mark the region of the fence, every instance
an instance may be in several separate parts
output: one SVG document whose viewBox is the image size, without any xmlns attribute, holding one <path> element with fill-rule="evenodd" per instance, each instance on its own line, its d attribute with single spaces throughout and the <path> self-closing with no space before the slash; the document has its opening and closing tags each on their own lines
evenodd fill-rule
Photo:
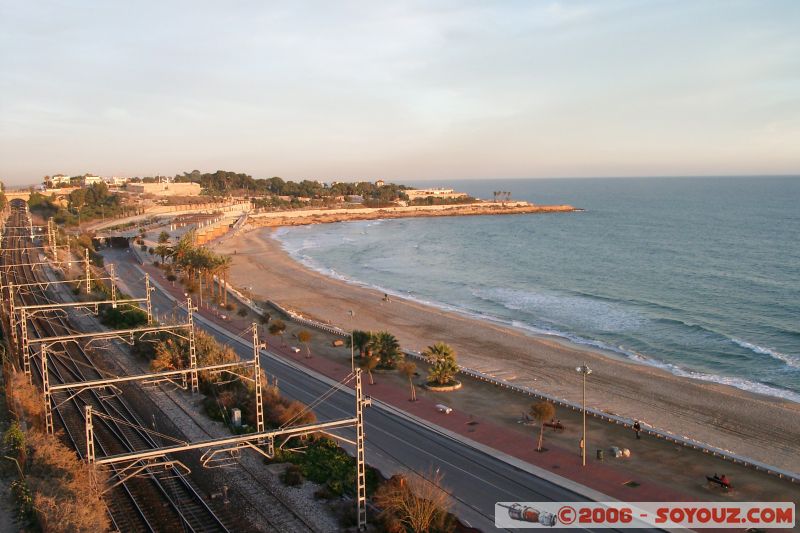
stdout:
<svg viewBox="0 0 800 533">
<path fill-rule="evenodd" d="M 661 429 L 646 426 L 641 428 L 643 434 L 706 453 L 716 457 L 760 471 L 794 483 L 800 483 L 800 474 L 777 468 L 762 462 L 739 455 L 733 452 L 712 446 L 687 437 L 676 435 Z M 528 387 L 511 383 L 505 380 L 493 377 L 476 370 L 460 366 L 459 372 L 464 375 L 476 380 L 535 398 L 548 401 L 560 407 L 579 412 L 583 410 L 582 405 L 544 393 Z M 349 337 L 350 333 L 334 326 L 307 319 L 270 301 L 270 304 L 296 321 L 301 324 L 344 337 Z M 601 420 L 628 428 L 632 428 L 635 420 L 607 413 L 593 408 L 586 408 L 586 414 Z M 427 360 L 421 353 L 410 350 L 404 350 L 405 355 L 420 361 Z"/>
<path fill-rule="evenodd" d="M 729 451 L 657 428 L 644 426 L 641 430 L 643 434 L 706 453 L 716 457 L 760 471 L 794 483 L 800 483 L 800 475 Z M 551 402 L 557 406 L 579 412 L 584 408 L 579 404 L 541 392 L 526 386 L 514 384 L 470 368 L 459 367 L 460 373 L 473 379 L 534 398 Z M 350 333 L 337 327 L 308 319 L 269 300 L 269 304 L 298 323 L 335 335 L 349 337 Z M 591 417 L 631 429 L 635 421 L 632 419 L 606 413 L 595 408 L 586 408 L 586 414 Z M 238 300 L 260 316 L 265 311 L 251 299 L 228 285 L 227 290 Z M 425 358 L 421 353 L 410 350 L 404 350 L 405 355 L 424 362 Z"/>
</svg>

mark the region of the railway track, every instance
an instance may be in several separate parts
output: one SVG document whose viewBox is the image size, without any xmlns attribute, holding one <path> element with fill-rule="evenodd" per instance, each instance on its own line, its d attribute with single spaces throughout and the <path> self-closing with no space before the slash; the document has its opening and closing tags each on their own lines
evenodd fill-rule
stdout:
<svg viewBox="0 0 800 533">
<path fill-rule="evenodd" d="M 204 499 L 188 478 L 175 468 L 148 469 L 141 477 L 131 478 L 109 490 L 106 500 L 112 522 L 117 531 L 178 531 L 204 533 L 229 530 L 223 521 Z M 159 447 L 151 434 L 141 429 L 144 425 L 135 412 L 110 388 L 88 390 L 78 395 L 71 389 L 60 395 L 54 395 L 54 423 L 81 458 L 86 448 L 84 407 L 89 404 L 98 416 L 95 423 L 95 447 L 98 455 L 110 455 Z M 22 265 L 14 268 L 4 268 L 6 283 L 23 284 L 45 281 L 37 276 L 33 264 L 43 260 L 34 253 L 30 232 L 20 229 L 30 224 L 24 204 L 16 202 L 12 207 L 2 253 L 3 265 Z M 70 383 L 105 377 L 92 358 L 94 354 L 75 342 L 63 342 L 48 348 L 48 375 L 51 383 Z M 33 315 L 28 321 L 29 331 L 35 337 L 75 334 L 76 329 L 63 312 Z M 45 290 L 34 288 L 18 293 L 19 305 L 33 305 L 52 303 Z M 41 361 L 32 356 L 34 381 L 40 384 L 42 379 Z"/>
</svg>

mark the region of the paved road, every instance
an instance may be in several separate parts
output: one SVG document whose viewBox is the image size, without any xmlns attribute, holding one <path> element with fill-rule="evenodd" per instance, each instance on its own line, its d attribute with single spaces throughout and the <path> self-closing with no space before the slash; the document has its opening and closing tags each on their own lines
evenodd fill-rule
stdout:
<svg viewBox="0 0 800 533">
<path fill-rule="evenodd" d="M 455 500 L 454 511 L 465 522 L 484 531 L 494 531 L 494 506 L 496 501 L 580 501 L 586 498 L 474 448 L 444 434 L 377 405 L 366 410 L 366 457 L 368 463 L 380 469 L 385 475 L 404 470 L 412 470 L 422 474 L 438 469 L 444 475 L 444 482 Z M 269 374 L 277 376 L 282 393 L 306 403 L 311 402 L 329 389 L 327 384 L 281 360 L 279 356 L 262 352 L 262 365 Z M 106 250 L 107 262 L 115 263 L 121 278 L 129 283 L 128 292 L 136 296 L 143 296 L 142 272 L 130 261 L 131 255 L 115 250 Z M 352 394 L 339 390 L 315 410 L 318 420 L 348 417 L 353 416 L 355 406 Z M 245 358 L 251 358 L 252 346 L 236 342 L 201 323 L 208 331 L 236 349 Z M 153 305 L 160 313 L 171 312 L 176 304 L 159 291 L 153 291 Z"/>
</svg>

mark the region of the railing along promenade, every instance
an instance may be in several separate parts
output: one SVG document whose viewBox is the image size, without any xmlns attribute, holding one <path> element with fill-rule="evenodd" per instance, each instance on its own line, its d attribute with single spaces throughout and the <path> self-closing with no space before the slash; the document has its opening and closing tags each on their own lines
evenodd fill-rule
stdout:
<svg viewBox="0 0 800 533">
<path fill-rule="evenodd" d="M 776 467 L 754 459 L 683 436 L 653 427 L 643 426 L 641 432 L 646 435 L 706 453 L 719 458 L 796 483 L 800 483 L 800 474 Z M 583 407 L 578 403 L 554 396 L 523 385 L 519 385 L 466 367 L 459 367 L 459 373 L 468 377 L 534 398 L 551 402 L 555 405 L 582 413 Z M 268 304 L 297 323 L 345 338 L 350 336 L 349 332 L 335 326 L 308 319 L 269 300 Z M 594 418 L 632 429 L 635 420 L 629 418 L 607 413 L 598 409 L 586 407 L 586 413 Z M 251 299 L 233 287 L 228 286 L 227 289 L 232 296 L 260 316 L 266 311 Z M 419 351 L 403 350 L 404 354 L 423 363 L 426 359 Z M 144 263 L 137 250 L 133 249 L 139 262 Z"/>
<path fill-rule="evenodd" d="M 763 472 L 794 483 L 800 483 L 800 474 L 772 466 L 760 461 L 753 459 L 683 436 L 653 427 L 643 426 L 641 430 L 643 434 L 706 453 L 719 458 Z M 459 373 L 479 381 L 541 400 L 549 401 L 555 405 L 582 413 L 583 407 L 578 403 L 554 396 L 523 385 L 518 385 L 467 367 L 459 367 Z M 350 336 L 350 333 L 337 327 L 305 318 L 290 310 L 284 308 L 275 302 L 269 301 L 268 304 L 288 316 L 297 323 L 346 338 Z M 607 413 L 595 408 L 587 408 L 586 413 L 594 418 L 632 429 L 635 420 L 629 418 Z M 229 287 L 229 292 L 259 315 L 265 311 L 250 299 L 235 289 Z M 403 350 L 403 354 L 424 363 L 426 359 L 420 352 L 409 350 Z"/>
</svg>

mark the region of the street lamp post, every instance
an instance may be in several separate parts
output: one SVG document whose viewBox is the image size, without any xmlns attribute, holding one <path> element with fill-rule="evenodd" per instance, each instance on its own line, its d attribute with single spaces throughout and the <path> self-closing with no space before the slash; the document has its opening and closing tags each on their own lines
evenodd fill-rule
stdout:
<svg viewBox="0 0 800 533">
<path fill-rule="evenodd" d="M 593 372 L 585 363 L 582 366 L 576 367 L 576 371 L 582 374 L 583 382 L 582 408 L 583 412 L 583 423 L 582 454 L 582 465 L 586 467 L 586 453 L 587 449 L 586 430 L 586 377 Z"/>
<path fill-rule="evenodd" d="M 351 347 L 351 371 L 353 372 L 355 371 L 354 358 L 354 345 L 353 324 L 352 324 L 354 316 L 355 315 L 354 310 L 350 309 L 348 313 L 351 319 L 351 329 L 350 333 Z"/>
</svg>

